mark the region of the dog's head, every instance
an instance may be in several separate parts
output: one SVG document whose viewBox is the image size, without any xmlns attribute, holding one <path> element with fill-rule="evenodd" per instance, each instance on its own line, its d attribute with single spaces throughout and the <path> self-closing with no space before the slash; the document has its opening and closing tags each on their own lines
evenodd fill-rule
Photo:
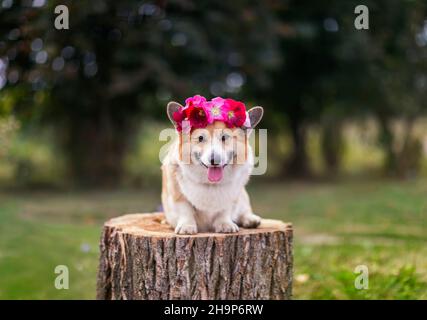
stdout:
<svg viewBox="0 0 427 320">
<path fill-rule="evenodd" d="M 195 128 L 186 133 L 182 132 L 179 133 L 179 159 L 185 172 L 198 182 L 207 183 L 218 183 L 230 181 L 241 171 L 242 167 L 245 167 L 249 173 L 253 162 L 253 158 L 252 151 L 249 145 L 248 137 L 250 133 L 260 121 L 263 115 L 263 108 L 258 106 L 251 109 L 248 112 L 251 124 L 249 128 L 239 128 L 241 127 L 228 128 L 224 122 L 220 121 L 215 121 L 204 128 Z M 167 112 L 170 120 L 176 125 L 173 114 L 183 108 L 179 103 L 174 102 L 170 102 L 167 107 Z"/>
</svg>

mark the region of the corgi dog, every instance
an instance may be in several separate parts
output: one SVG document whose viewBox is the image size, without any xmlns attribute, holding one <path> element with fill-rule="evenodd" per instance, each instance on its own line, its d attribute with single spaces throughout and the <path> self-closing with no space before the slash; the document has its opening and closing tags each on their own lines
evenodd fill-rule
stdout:
<svg viewBox="0 0 427 320">
<path fill-rule="evenodd" d="M 253 213 L 248 194 L 245 189 L 254 165 L 254 156 L 248 137 L 251 132 L 260 121 L 263 115 L 263 107 L 255 107 L 242 114 L 247 117 L 244 122 L 251 124 L 244 128 L 240 126 L 233 126 L 222 120 L 228 116 L 214 118 L 202 125 L 195 125 L 179 132 L 177 137 L 170 147 L 162 165 L 162 202 L 166 220 L 174 229 L 176 234 L 194 234 L 201 232 L 233 233 L 238 231 L 239 227 L 250 228 L 255 228 L 261 223 L 261 218 Z M 181 128 L 181 117 L 177 116 L 189 109 L 176 102 L 170 102 L 167 106 L 167 115 L 176 128 Z M 201 115 L 205 112 L 223 111 L 212 108 L 197 109 L 196 117 Z"/>
</svg>

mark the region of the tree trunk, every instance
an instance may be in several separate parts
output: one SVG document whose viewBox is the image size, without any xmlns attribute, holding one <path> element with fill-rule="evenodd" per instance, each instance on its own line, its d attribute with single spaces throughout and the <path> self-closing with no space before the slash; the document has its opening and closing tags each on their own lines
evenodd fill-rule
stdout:
<svg viewBox="0 0 427 320">
<path fill-rule="evenodd" d="M 378 118 L 380 129 L 380 134 L 379 141 L 383 148 L 385 153 L 385 159 L 384 168 L 387 174 L 396 175 L 398 170 L 398 158 L 393 146 L 394 144 L 394 136 L 393 132 L 391 128 L 390 119 L 385 115 L 379 113 Z"/>
<path fill-rule="evenodd" d="M 306 147 L 306 129 L 300 119 L 296 118 L 290 121 L 290 127 L 292 142 L 293 146 L 292 153 L 289 160 L 285 162 L 283 169 L 283 174 L 289 176 L 298 178 L 302 177 L 304 178 L 310 176 L 310 171 L 308 157 Z"/>
<path fill-rule="evenodd" d="M 330 119 L 326 119 L 323 123 L 322 150 L 322 154 L 327 172 L 330 175 L 335 175 L 339 170 L 341 162 L 341 158 L 343 149 L 342 126 L 341 121 L 333 117 Z"/>
<path fill-rule="evenodd" d="M 174 234 L 173 230 L 165 223 L 163 213 L 127 215 L 110 220 L 104 226 L 100 244 L 100 259 L 97 288 L 97 299 L 163 299 L 290 299 L 292 287 L 292 226 L 276 220 L 264 220 L 258 229 L 242 229 L 234 234 L 203 233 L 185 236 Z"/>
<path fill-rule="evenodd" d="M 65 148 L 70 167 L 70 174 L 80 186 L 94 187 L 114 187 L 120 182 L 123 172 L 123 161 L 128 147 L 129 139 L 133 132 L 133 126 L 129 123 L 123 124 L 113 119 L 114 115 L 106 114 L 94 119 L 89 119 L 72 122 L 67 130 L 68 135 L 65 138 Z"/>
</svg>

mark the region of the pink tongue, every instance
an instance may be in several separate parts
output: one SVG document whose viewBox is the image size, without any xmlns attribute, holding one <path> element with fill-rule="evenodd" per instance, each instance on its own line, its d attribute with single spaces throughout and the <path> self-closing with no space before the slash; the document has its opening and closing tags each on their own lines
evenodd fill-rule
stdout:
<svg viewBox="0 0 427 320">
<path fill-rule="evenodd" d="M 221 180 L 223 176 L 223 168 L 221 167 L 209 167 L 208 170 L 208 178 L 210 182 L 217 182 Z"/>
</svg>

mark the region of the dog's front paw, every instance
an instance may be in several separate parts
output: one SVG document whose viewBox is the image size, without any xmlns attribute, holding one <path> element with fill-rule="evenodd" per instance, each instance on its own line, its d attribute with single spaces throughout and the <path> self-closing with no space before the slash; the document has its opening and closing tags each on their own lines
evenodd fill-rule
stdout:
<svg viewBox="0 0 427 320">
<path fill-rule="evenodd" d="M 214 231 L 220 233 L 231 233 L 238 232 L 239 230 L 239 228 L 234 222 L 230 221 L 231 222 L 225 221 L 227 222 L 219 222 L 214 225 Z"/>
<path fill-rule="evenodd" d="M 175 229 L 175 233 L 178 234 L 196 234 L 197 232 L 197 226 L 194 224 L 178 224 Z"/>
<path fill-rule="evenodd" d="M 255 228 L 259 226 L 261 222 L 261 218 L 258 216 L 254 214 L 248 214 L 243 216 L 242 216 L 239 221 L 239 225 L 245 228 Z"/>
</svg>

